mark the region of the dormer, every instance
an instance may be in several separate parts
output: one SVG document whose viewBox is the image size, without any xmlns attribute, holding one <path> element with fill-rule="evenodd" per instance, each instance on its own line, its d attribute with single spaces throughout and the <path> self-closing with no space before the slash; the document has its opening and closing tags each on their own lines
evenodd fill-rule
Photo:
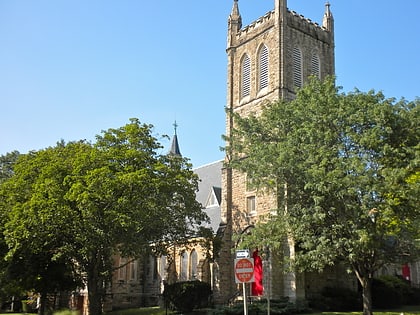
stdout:
<svg viewBox="0 0 420 315">
<path fill-rule="evenodd" d="M 221 202 L 221 188 L 219 187 L 212 186 L 211 188 L 205 204 L 204 205 L 205 208 L 215 207 L 219 207 Z"/>
</svg>

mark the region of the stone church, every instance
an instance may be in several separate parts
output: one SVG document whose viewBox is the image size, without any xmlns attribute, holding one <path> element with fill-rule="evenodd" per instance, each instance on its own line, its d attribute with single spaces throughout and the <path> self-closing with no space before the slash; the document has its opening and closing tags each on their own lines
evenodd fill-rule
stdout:
<svg viewBox="0 0 420 315">
<path fill-rule="evenodd" d="M 228 19 L 227 42 L 227 74 L 226 135 L 229 135 L 233 124 L 231 113 L 237 113 L 245 116 L 252 112 L 258 112 L 264 101 L 290 100 L 295 97 L 296 89 L 303 86 L 310 75 L 321 79 L 335 74 L 334 37 L 334 21 L 329 2 L 325 4 L 324 12 L 320 7 L 320 18 L 323 14 L 321 25 L 287 8 L 287 0 L 274 0 L 274 9 L 248 25 L 243 25 L 238 0 L 233 0 L 233 6 Z M 230 301 L 236 296 L 239 289 L 234 279 L 234 255 L 235 249 L 234 236 L 250 229 L 258 221 L 260 216 L 265 215 L 278 208 L 275 196 L 260 194 L 248 188 L 246 175 L 230 168 L 225 167 L 222 160 L 194 169 L 201 180 L 197 200 L 201 202 L 211 221 L 210 227 L 222 241 L 221 249 L 216 253 L 207 253 L 200 244 L 192 242 L 192 246 L 175 248 L 172 260 L 168 262 L 168 257 L 147 257 L 141 261 L 119 257 L 115 257 L 115 267 L 122 267 L 115 272 L 109 288 L 106 309 L 112 309 L 156 305 L 163 292 L 165 283 L 177 281 L 199 280 L 211 283 L 215 304 L 224 304 Z M 288 296 L 292 300 L 311 297 L 323 287 L 339 283 L 357 290 L 357 281 L 338 266 L 325 271 L 322 276 L 310 273 L 300 274 L 282 272 L 280 260 L 273 254 L 269 264 L 264 264 L 264 292 L 272 298 Z M 294 256 L 294 242 L 287 242 L 283 253 L 277 253 L 278 258 L 283 255 Z M 171 154 L 180 154 L 176 129 L 171 148 Z M 79 292 L 76 308 L 82 309 L 86 304 L 82 297 L 87 292 Z M 419 283 L 420 266 L 416 265 L 416 269 L 411 272 Z M 229 159 L 228 151 L 225 160 Z"/>
<path fill-rule="evenodd" d="M 289 100 L 294 98 L 296 89 L 304 84 L 309 76 L 314 75 L 321 79 L 328 75 L 334 74 L 334 20 L 328 3 L 326 3 L 322 26 L 287 8 L 287 0 L 274 0 L 274 9 L 247 26 L 243 26 L 238 0 L 234 0 L 232 10 L 228 18 L 227 50 L 227 103 L 226 132 L 228 136 L 232 123 L 230 113 L 235 112 L 245 116 L 252 111 L 257 111 L 262 102 L 283 99 Z M 214 259 L 208 260 L 201 247 L 177 248 L 171 266 L 168 265 L 167 257 L 151 257 L 146 261 L 129 263 L 123 258 L 117 258 L 115 263 L 124 266 L 114 274 L 111 290 L 113 308 L 156 304 L 163 290 L 164 283 L 196 279 L 212 283 L 215 304 L 224 304 L 233 298 L 239 290 L 234 280 L 233 268 L 234 254 L 233 235 L 245 231 L 257 221 L 259 216 L 266 214 L 277 207 L 274 196 L 258 194 L 247 189 L 246 175 L 224 167 L 222 161 L 217 162 L 195 169 L 201 180 L 197 197 L 211 218 L 213 231 L 222 239 L 222 247 L 219 253 L 212 253 Z M 293 299 L 304 297 L 311 281 L 309 275 L 284 274 L 273 259 L 270 278 L 265 274 L 265 289 L 269 285 L 271 298 L 287 296 Z M 172 154 L 180 154 L 176 132 L 171 149 Z M 343 274 L 331 271 L 327 279 L 334 281 Z M 293 255 L 293 243 L 287 251 L 281 255 Z M 314 279 L 318 285 L 327 285 Z"/>
<path fill-rule="evenodd" d="M 228 136 L 232 123 L 230 113 L 235 112 L 245 116 L 252 111 L 258 111 L 258 107 L 266 100 L 271 101 L 282 99 L 290 100 L 294 97 L 296 88 L 301 87 L 310 75 L 315 75 L 321 79 L 328 75 L 334 74 L 334 22 L 329 3 L 326 4 L 322 26 L 288 9 L 286 0 L 274 0 L 274 9 L 247 26 L 243 26 L 238 0 L 234 0 L 232 10 L 228 18 L 227 51 L 227 106 L 226 132 Z M 277 207 L 274 196 L 258 194 L 247 189 L 245 174 L 223 167 L 222 160 L 202 167 L 195 169 L 201 180 L 197 198 L 203 205 L 212 222 L 211 227 L 222 240 L 222 247 L 219 253 L 212 253 L 213 259 L 208 259 L 200 246 L 175 248 L 170 266 L 167 257 L 150 257 L 147 261 L 127 263 L 126 258 L 116 258 L 116 264 L 122 266 L 114 275 L 112 284 L 113 308 L 157 303 L 165 283 L 197 279 L 212 283 L 215 304 L 224 304 L 233 298 L 238 290 L 233 273 L 233 235 L 246 230 L 256 222 L 260 215 L 264 215 Z M 269 280 L 265 272 L 265 287 L 270 286 L 269 295 L 273 298 L 287 296 L 294 299 L 306 296 L 305 290 L 311 281 L 309 276 L 304 279 L 303 275 L 284 274 L 273 259 L 272 266 L 274 271 Z M 171 154 L 180 154 L 176 132 L 171 147 Z M 339 273 L 329 272 L 332 281 L 343 275 Z M 294 251 L 292 243 L 288 251 L 280 255 L 292 255 Z M 318 280 L 314 280 L 318 284 L 323 285 Z"/>
</svg>

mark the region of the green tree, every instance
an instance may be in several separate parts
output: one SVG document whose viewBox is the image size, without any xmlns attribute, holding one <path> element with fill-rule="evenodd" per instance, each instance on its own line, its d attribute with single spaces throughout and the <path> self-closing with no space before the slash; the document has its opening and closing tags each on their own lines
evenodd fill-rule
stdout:
<svg viewBox="0 0 420 315">
<path fill-rule="evenodd" d="M 60 196 L 64 191 L 60 185 L 65 174 L 66 163 L 63 161 L 68 157 L 61 155 L 65 144 L 60 142 L 56 149 L 52 148 L 37 152 L 32 152 L 20 155 L 14 162 L 10 172 L 11 176 L 0 185 L 0 196 L 2 225 L 2 230 L 7 250 L 5 257 L 4 279 L 22 290 L 39 292 L 41 296 L 41 306 L 39 310 L 42 315 L 44 311 L 47 294 L 76 288 L 78 277 L 72 272 L 74 267 L 60 249 L 63 245 L 65 229 L 60 227 L 62 223 L 59 216 L 55 217 L 60 208 L 60 203 L 64 200 Z"/>
<path fill-rule="evenodd" d="M 37 250 L 30 245 L 25 244 L 20 247 L 20 250 L 15 252 L 14 255 L 7 260 L 7 265 L 5 279 L 8 285 L 9 294 L 16 292 L 16 288 L 20 288 L 20 294 L 15 295 L 23 297 L 29 292 L 39 293 L 41 300 L 40 307 L 37 312 L 42 315 L 47 311 L 52 310 L 47 308 L 47 294 L 56 294 L 62 292 L 68 292 L 74 290 L 82 285 L 80 277 L 75 271 L 73 266 L 63 255 L 59 258 L 54 255 L 54 251 L 44 246 L 43 251 Z"/>
<path fill-rule="evenodd" d="M 14 295 L 19 296 L 24 290 L 14 281 L 8 275 L 9 271 L 8 270 L 10 263 L 3 259 L 0 259 L 0 300 L 4 300 Z M 17 160 L 20 154 L 17 150 L 0 156 L 0 184 L 11 177 L 12 177 L 13 173 L 13 167 Z M 5 257 L 8 251 L 8 247 L 3 236 L 4 219 L 3 212 L 0 212 L 0 258 Z"/>
<path fill-rule="evenodd" d="M 226 150 L 230 155 L 230 166 L 245 172 L 257 189 L 274 191 L 278 197 L 279 215 L 273 217 L 268 225 L 260 224 L 247 242 L 257 244 L 259 239 L 274 247 L 280 248 L 286 236 L 294 240 L 297 252 L 294 264 L 296 268 L 320 270 L 339 261 L 345 261 L 355 273 L 363 289 L 363 299 L 364 315 L 372 314 L 371 284 L 374 272 L 384 264 L 407 258 L 414 258 L 419 216 L 418 200 L 419 178 L 419 98 L 412 102 L 385 98 L 382 93 L 354 91 L 345 95 L 335 86 L 333 77 L 324 82 L 314 79 L 297 93 L 296 98 L 290 102 L 280 101 L 265 105 L 261 113 L 243 117 L 232 113 L 235 125 L 230 134 Z"/>
<path fill-rule="evenodd" d="M 13 166 L 17 160 L 20 155 L 21 154 L 17 151 L 13 151 L 0 156 L 0 183 L 9 178 L 13 175 Z"/>
<path fill-rule="evenodd" d="M 12 255 L 26 246 L 29 241 L 37 251 L 47 247 L 53 254 L 52 260 L 64 257 L 73 262 L 87 285 L 90 315 L 102 314 L 102 305 L 105 289 L 113 270 L 112 255 L 117 254 L 127 257 L 139 257 L 152 246 L 158 246 L 166 240 L 195 233 L 194 227 L 207 219 L 195 197 L 198 180 L 186 158 L 158 154 L 162 147 L 152 135 L 152 126 L 140 123 L 138 119 L 131 119 L 130 123 L 118 129 L 110 129 L 97 136 L 95 144 L 82 142 L 60 143 L 53 147 L 26 155 L 19 160 L 14 169 L 14 175 L 1 186 L 6 198 L 4 210 L 9 214 L 5 227 L 5 235 Z"/>
</svg>

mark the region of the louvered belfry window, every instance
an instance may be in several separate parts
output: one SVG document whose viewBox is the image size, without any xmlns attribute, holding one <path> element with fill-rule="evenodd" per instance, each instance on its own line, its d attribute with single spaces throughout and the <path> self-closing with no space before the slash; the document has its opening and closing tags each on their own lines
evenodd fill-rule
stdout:
<svg viewBox="0 0 420 315">
<path fill-rule="evenodd" d="M 259 88 L 260 90 L 268 86 L 269 74 L 268 50 L 267 46 L 263 45 L 260 50 L 259 53 Z"/>
<path fill-rule="evenodd" d="M 250 95 L 250 82 L 251 68 L 250 59 L 248 55 L 245 55 L 242 60 L 241 73 L 241 96 L 242 98 Z"/>
<path fill-rule="evenodd" d="M 320 59 L 317 53 L 313 53 L 312 55 L 311 62 L 311 74 L 319 79 L 320 79 Z"/>
<path fill-rule="evenodd" d="M 302 72 L 302 54 L 301 50 L 297 47 L 296 46 L 293 50 L 293 82 L 295 87 L 302 87 L 303 83 Z"/>
</svg>

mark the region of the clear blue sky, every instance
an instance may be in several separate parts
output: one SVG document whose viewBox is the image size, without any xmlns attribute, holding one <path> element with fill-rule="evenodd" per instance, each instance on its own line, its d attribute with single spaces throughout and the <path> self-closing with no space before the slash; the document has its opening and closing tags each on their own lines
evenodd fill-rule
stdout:
<svg viewBox="0 0 420 315">
<path fill-rule="evenodd" d="M 15 150 L 24 153 L 54 145 L 61 139 L 67 141 L 84 139 L 93 140 L 95 135 L 108 128 L 117 128 L 127 124 L 130 117 L 138 117 L 142 122 L 154 125 L 155 136 L 159 139 L 163 133 L 172 136 L 174 119 L 178 124 L 178 137 L 182 154 L 190 159 L 195 167 L 223 158 L 221 136 L 225 131 L 226 79 L 226 39 L 227 19 L 232 7 L 233 0 L 152 0 L 0 0 L 0 155 Z M 420 43 L 420 0 L 389 1 L 377 0 L 330 0 L 335 22 L 336 54 L 336 73 L 339 83 L 346 92 L 356 87 L 363 91 L 382 90 L 387 97 L 405 98 L 411 100 L 420 95 Z M 244 26 L 274 8 L 274 0 L 238 0 Z M 289 0 L 287 7 L 321 24 L 325 0 Z M 163 154 L 169 150 L 170 142 L 162 138 Z"/>
</svg>

